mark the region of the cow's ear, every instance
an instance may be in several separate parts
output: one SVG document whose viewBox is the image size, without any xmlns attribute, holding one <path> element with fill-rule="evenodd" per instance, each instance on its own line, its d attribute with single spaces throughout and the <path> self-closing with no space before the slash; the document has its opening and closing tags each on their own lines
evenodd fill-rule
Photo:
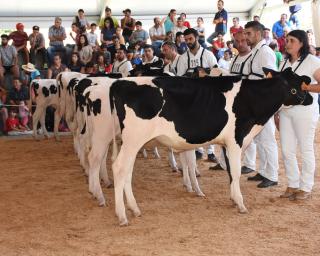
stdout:
<svg viewBox="0 0 320 256">
<path fill-rule="evenodd" d="M 303 82 L 307 84 L 307 85 L 311 83 L 311 81 L 310 77 L 303 75 L 302 77 L 301 75 L 301 80 L 302 78 Z"/>
<path fill-rule="evenodd" d="M 268 76 L 269 72 L 272 78 L 273 77 L 279 73 L 279 72 L 273 70 L 265 67 L 262 68 L 265 75 Z"/>
</svg>

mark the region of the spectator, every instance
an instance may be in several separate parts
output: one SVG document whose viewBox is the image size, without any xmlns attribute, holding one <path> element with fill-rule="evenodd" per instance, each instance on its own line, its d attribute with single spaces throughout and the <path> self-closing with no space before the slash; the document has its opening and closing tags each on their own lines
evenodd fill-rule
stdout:
<svg viewBox="0 0 320 256">
<path fill-rule="evenodd" d="M 177 21 L 177 25 L 173 27 L 172 32 L 173 32 L 174 40 L 176 35 L 177 32 L 182 32 L 182 33 L 188 28 L 184 26 L 181 17 L 178 17 Z"/>
<path fill-rule="evenodd" d="M 22 86 L 22 85 L 21 81 L 17 78 L 16 77 L 13 81 L 13 87 L 9 92 L 8 98 L 10 105 L 20 105 L 22 101 L 25 105 L 28 105 L 29 96 L 28 87 L 26 86 Z"/>
<path fill-rule="evenodd" d="M 177 49 L 175 44 L 171 42 L 164 42 L 163 46 L 162 47 L 162 52 L 164 56 L 164 59 L 168 60 L 168 63 L 165 65 L 164 70 L 170 72 L 174 74 L 177 74 L 177 66 L 180 56 L 177 52 Z"/>
<path fill-rule="evenodd" d="M 94 74 L 94 66 L 93 62 L 88 62 L 85 66 L 85 74 L 91 75 L 89 74 Z"/>
<path fill-rule="evenodd" d="M 183 26 L 188 27 L 186 28 L 191 28 L 191 26 L 189 22 L 187 21 L 186 20 L 186 14 L 185 13 L 181 13 L 180 15 L 180 19 L 181 18 L 183 22 Z"/>
<path fill-rule="evenodd" d="M 276 39 L 283 37 L 284 33 L 284 28 L 286 27 L 290 28 L 290 25 L 288 21 L 287 20 L 287 14 L 282 14 L 280 20 L 274 23 L 273 27 L 272 28 L 273 37 Z"/>
<path fill-rule="evenodd" d="M 285 54 L 286 50 L 285 48 L 286 44 L 286 37 L 287 35 L 290 31 L 289 27 L 285 27 L 284 29 L 284 33 L 282 37 L 281 37 L 276 40 L 278 44 L 279 50 L 282 54 Z"/>
<path fill-rule="evenodd" d="M 66 66 L 67 65 L 62 64 L 60 55 L 58 54 L 56 54 L 53 58 L 53 62 L 52 66 L 48 69 L 47 78 L 48 79 L 55 79 L 57 75 L 61 72 L 66 71 L 68 70 Z"/>
<path fill-rule="evenodd" d="M 256 15 L 253 16 L 253 21 L 261 22 L 260 21 L 260 16 Z"/>
<path fill-rule="evenodd" d="M 216 26 L 215 27 L 215 32 L 208 37 L 207 42 L 211 44 L 212 44 L 213 40 L 220 34 L 224 35 L 227 31 L 227 25 L 228 15 L 227 11 L 223 8 L 224 4 L 224 1 L 222 0 L 218 0 L 217 5 L 218 11 L 215 15 L 213 22 Z"/>
<path fill-rule="evenodd" d="M 80 29 L 77 23 L 72 23 L 71 28 L 72 32 L 71 30 L 70 35 L 71 37 L 75 43 L 73 46 L 77 45 L 79 42 L 79 38 L 81 34 Z M 75 33 L 75 37 L 74 35 Z"/>
<path fill-rule="evenodd" d="M 176 24 L 176 17 L 175 19 L 176 14 L 177 14 L 175 9 L 171 9 L 169 13 L 166 17 L 162 19 L 161 24 L 162 25 L 163 23 L 166 35 L 170 30 L 171 32 L 173 28 Z"/>
<path fill-rule="evenodd" d="M 212 51 L 217 59 L 220 59 L 223 55 L 224 49 L 225 51 L 226 45 L 223 36 L 220 32 L 219 34 L 218 32 L 217 39 L 212 42 Z"/>
<path fill-rule="evenodd" d="M 144 42 L 142 43 L 146 44 L 149 37 L 148 32 L 143 29 L 141 21 L 138 21 L 135 23 L 136 29 L 132 34 L 129 41 L 130 43 L 130 45 L 132 45 L 138 42 Z"/>
<path fill-rule="evenodd" d="M 203 18 L 202 17 L 198 17 L 197 20 L 197 26 L 193 28 L 198 32 L 199 38 L 199 43 L 203 48 L 207 48 L 207 46 L 205 42 L 205 28 L 203 24 L 204 24 Z"/>
<path fill-rule="evenodd" d="M 312 45 L 309 45 L 309 52 L 310 54 L 315 56 L 316 54 L 316 47 Z"/>
<path fill-rule="evenodd" d="M 35 67 L 32 63 L 27 63 L 26 65 L 22 65 L 22 69 L 24 74 L 25 80 L 23 81 L 23 85 L 28 86 L 30 85 L 30 83 L 32 80 L 40 78 L 40 72 Z"/>
<path fill-rule="evenodd" d="M 38 56 L 39 55 L 41 59 L 43 64 L 47 62 L 46 57 L 45 40 L 43 34 L 39 32 L 39 26 L 33 26 L 33 32 L 29 35 L 30 49 L 30 57 L 31 63 L 35 63 L 36 65 L 36 56 Z M 43 69 L 43 65 L 40 67 L 38 68 Z"/>
<path fill-rule="evenodd" d="M 142 60 L 139 55 L 139 53 L 137 53 L 135 49 L 131 48 L 130 47 L 127 51 L 127 56 L 126 54 L 128 61 L 132 62 L 131 63 L 133 68 L 134 68 L 138 65 L 141 65 L 142 64 Z"/>
<path fill-rule="evenodd" d="M 289 6 L 290 15 L 289 20 L 290 27 L 293 29 L 299 29 L 300 25 L 300 22 L 298 18 L 296 13 L 300 11 L 302 8 L 301 4 L 297 4 L 295 5 Z"/>
<path fill-rule="evenodd" d="M 239 17 L 234 17 L 233 20 L 233 26 L 230 27 L 230 35 L 232 42 L 234 39 L 234 34 L 241 30 L 243 30 L 243 28 L 244 27 L 240 26 L 239 21 Z"/>
<path fill-rule="evenodd" d="M 17 22 L 16 27 L 17 30 L 9 34 L 9 40 L 12 39 L 13 41 L 12 45 L 16 48 L 18 54 L 21 53 L 23 57 L 23 60 L 24 64 L 28 63 L 29 61 L 29 52 L 27 48 L 27 46 L 28 36 L 26 32 L 24 32 L 24 26 L 22 23 L 18 23 Z"/>
<path fill-rule="evenodd" d="M 89 32 L 87 33 L 86 34 L 88 41 L 89 44 L 95 52 L 98 51 L 99 46 L 98 39 L 98 35 L 95 33 L 97 25 L 94 23 L 92 23 L 90 27 L 91 28 Z"/>
<path fill-rule="evenodd" d="M 228 50 L 226 50 L 225 52 L 224 50 L 223 57 L 219 59 L 218 63 L 219 67 L 228 71 L 229 71 L 230 66 L 231 62 L 231 60 L 232 52 Z"/>
<path fill-rule="evenodd" d="M 144 46 L 144 55 L 143 64 L 147 64 L 154 63 L 160 60 L 159 59 L 158 57 L 154 55 L 154 51 L 152 47 L 152 46 L 147 44 L 147 45 Z"/>
<path fill-rule="evenodd" d="M 123 9 L 124 18 L 121 19 L 121 27 L 123 31 L 122 34 L 124 38 L 126 43 L 128 43 L 131 36 L 135 28 L 136 21 L 131 16 L 131 10 L 129 9 L 125 9 L 124 11 Z"/>
<path fill-rule="evenodd" d="M 320 58 L 320 47 L 316 47 L 316 57 Z"/>
<path fill-rule="evenodd" d="M 279 68 L 280 64 L 283 59 L 281 52 L 279 52 L 279 49 L 278 44 L 276 40 L 272 41 L 269 45 L 269 47 L 275 52 L 276 58 L 276 65 L 279 70 Z"/>
<path fill-rule="evenodd" d="M 79 44 L 75 46 L 74 52 L 78 52 L 80 59 L 81 62 L 86 65 L 87 63 L 92 61 L 93 54 L 93 50 L 91 46 L 90 44 L 89 46 L 88 40 L 85 34 L 82 34 L 79 39 Z"/>
<path fill-rule="evenodd" d="M 102 54 L 103 54 L 105 62 L 106 62 L 106 65 L 110 65 L 112 63 L 111 58 L 111 53 L 105 48 L 104 48 L 99 52 Z"/>
<path fill-rule="evenodd" d="M 112 12 L 110 8 L 108 7 L 109 6 L 105 7 L 105 16 L 102 18 L 101 19 L 99 23 L 99 28 L 102 30 L 104 26 L 104 21 L 106 17 L 108 17 L 112 18 L 114 25 L 116 28 L 119 27 L 119 23 L 117 19 L 116 18 L 112 16 Z"/>
<path fill-rule="evenodd" d="M 5 89 L 1 87 L 0 88 L 0 132 L 5 133 L 6 133 L 7 129 L 6 126 L 6 121 L 8 117 L 8 111 L 6 107 L 4 105 L 6 102 L 7 93 Z"/>
<path fill-rule="evenodd" d="M 308 37 L 308 41 L 309 45 L 315 45 L 315 43 L 314 34 L 312 29 L 308 29 L 306 32 Z"/>
<path fill-rule="evenodd" d="M 226 46 L 226 50 L 230 51 L 231 55 L 231 59 L 232 58 L 237 55 L 238 55 L 239 52 L 238 51 L 234 46 L 232 41 L 227 41 L 226 44 L 227 48 Z"/>
<path fill-rule="evenodd" d="M 121 47 L 125 47 L 125 45 L 121 44 L 120 45 L 120 41 L 118 37 L 117 36 L 113 36 L 112 38 L 113 44 L 108 50 L 110 52 L 111 58 L 111 63 L 115 62 L 114 61 L 117 50 L 121 48 Z"/>
<path fill-rule="evenodd" d="M 116 30 L 114 26 L 113 21 L 110 17 L 106 17 L 108 18 L 105 18 L 105 22 L 104 27 L 101 31 L 100 42 L 101 40 L 101 46 L 104 47 L 108 48 L 112 46 L 113 43 L 112 38 L 115 35 L 116 31 Z"/>
<path fill-rule="evenodd" d="M 75 72 L 84 73 L 85 71 L 85 66 L 81 61 L 79 56 L 78 53 L 74 52 L 73 52 L 71 56 L 70 64 L 68 65 L 68 69 L 73 72 Z"/>
<path fill-rule="evenodd" d="M 0 87 L 4 88 L 5 87 L 4 80 L 4 76 L 6 72 L 11 72 L 14 78 L 18 78 L 19 76 L 19 69 L 18 64 L 17 53 L 16 48 L 10 45 L 8 45 L 8 39 L 9 39 L 8 35 L 4 34 L 1 35 L 0 58 Z"/>
<path fill-rule="evenodd" d="M 112 65 L 111 64 L 107 65 L 105 62 L 105 59 L 103 54 L 99 54 L 97 58 L 97 62 L 94 66 L 93 74 L 103 74 L 110 73 L 112 69 Z"/>
<path fill-rule="evenodd" d="M 173 33 L 172 31 L 168 31 L 167 33 L 166 31 L 166 36 L 165 41 L 167 41 L 174 42 Z"/>
<path fill-rule="evenodd" d="M 263 38 L 265 41 L 266 45 L 269 45 L 273 40 L 270 36 L 270 29 L 265 27 L 263 30 Z"/>
<path fill-rule="evenodd" d="M 186 52 L 188 48 L 186 42 L 185 44 L 184 36 L 182 32 L 177 32 L 176 37 L 175 45 L 177 49 L 177 52 L 181 55 L 185 52 Z"/>
<path fill-rule="evenodd" d="M 159 55 L 161 46 L 163 42 L 165 39 L 165 31 L 162 25 L 159 17 L 155 17 L 154 20 L 154 26 L 153 26 L 149 29 L 149 33 L 152 44 L 153 47 L 157 56 Z"/>
<path fill-rule="evenodd" d="M 62 21 L 60 17 L 56 17 L 55 20 L 55 24 L 49 28 L 49 38 L 50 42 L 49 45 L 50 45 L 47 50 L 48 56 L 49 65 L 51 65 L 53 61 L 53 57 L 57 51 L 60 51 L 64 53 L 65 55 L 66 51 L 66 50 L 64 46 L 64 42 L 62 42 L 66 39 L 66 35 L 65 28 L 61 26 Z"/>
<path fill-rule="evenodd" d="M 16 110 L 12 109 L 11 108 L 9 116 L 6 121 L 6 124 L 8 135 L 14 135 L 23 134 L 24 131 L 26 131 L 26 128 L 22 126 L 17 117 L 17 115 Z"/>
<path fill-rule="evenodd" d="M 125 45 L 125 43 L 126 43 L 124 38 L 122 34 L 122 31 L 121 27 L 116 27 L 116 30 L 115 35 L 119 38 L 120 44 Z"/>
<path fill-rule="evenodd" d="M 80 33 L 86 33 L 86 29 L 90 29 L 90 24 L 85 16 L 84 11 L 83 9 L 79 9 L 78 11 L 78 15 L 74 17 L 73 21 L 72 22 L 72 23 L 76 23 L 80 30 Z"/>
<path fill-rule="evenodd" d="M 125 47 L 121 47 L 121 48 L 117 50 L 116 59 L 116 60 L 113 65 L 112 69 L 112 73 L 121 73 L 122 75 L 122 77 L 127 77 L 132 69 L 132 67 L 131 62 L 127 60 L 126 55 L 126 49 Z"/>
</svg>

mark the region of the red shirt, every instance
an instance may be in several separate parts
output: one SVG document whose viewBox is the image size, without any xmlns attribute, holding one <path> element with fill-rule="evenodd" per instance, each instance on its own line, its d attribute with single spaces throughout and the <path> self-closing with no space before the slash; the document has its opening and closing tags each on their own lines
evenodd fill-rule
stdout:
<svg viewBox="0 0 320 256">
<path fill-rule="evenodd" d="M 189 22 L 188 21 L 184 21 L 183 26 L 188 27 L 186 28 L 190 28 L 191 27 Z"/>
<path fill-rule="evenodd" d="M 25 44 L 28 40 L 28 36 L 26 32 L 23 32 L 16 31 L 12 32 L 9 36 L 9 39 L 12 39 L 13 40 L 13 44 L 15 47 L 19 47 Z"/>
<path fill-rule="evenodd" d="M 239 31 L 244 29 L 240 26 L 239 28 L 235 28 L 233 25 L 231 28 L 230 26 L 230 34 L 233 35 Z"/>
<path fill-rule="evenodd" d="M 225 43 L 224 41 L 214 40 L 213 43 L 213 45 L 217 47 L 218 49 L 222 49 L 225 48 Z M 213 47 L 212 46 L 212 50 L 214 54 L 217 53 L 218 50 Z"/>
<path fill-rule="evenodd" d="M 18 118 L 11 118 L 9 117 L 6 121 L 7 130 L 8 132 L 14 130 L 15 127 L 16 129 L 19 125 L 19 121 Z"/>
</svg>

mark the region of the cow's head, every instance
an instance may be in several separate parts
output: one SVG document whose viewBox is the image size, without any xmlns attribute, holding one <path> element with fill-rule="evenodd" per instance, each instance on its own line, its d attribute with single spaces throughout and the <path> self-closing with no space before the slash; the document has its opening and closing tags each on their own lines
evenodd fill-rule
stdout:
<svg viewBox="0 0 320 256">
<path fill-rule="evenodd" d="M 286 89 L 286 95 L 284 105 L 288 106 L 291 105 L 311 105 L 313 101 L 313 99 L 311 95 L 307 91 L 303 91 L 301 88 L 303 83 L 308 84 L 310 84 L 311 80 L 308 76 L 300 76 L 293 72 L 291 68 L 289 67 L 283 71 L 279 72 L 267 68 L 263 68 L 264 73 L 266 74 L 267 78 L 276 77 L 280 77 L 284 81 L 284 85 Z"/>
</svg>

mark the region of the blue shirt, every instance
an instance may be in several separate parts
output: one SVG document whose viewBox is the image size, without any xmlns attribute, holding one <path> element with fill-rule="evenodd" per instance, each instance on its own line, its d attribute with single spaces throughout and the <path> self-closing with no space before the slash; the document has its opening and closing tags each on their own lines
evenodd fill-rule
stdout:
<svg viewBox="0 0 320 256">
<path fill-rule="evenodd" d="M 287 23 L 283 26 L 282 26 L 280 21 L 278 21 L 275 23 L 274 24 L 272 28 L 272 32 L 275 33 L 278 38 L 282 37 L 284 34 L 284 27 L 286 27 L 286 26 L 290 28 L 290 26 L 289 22 L 285 22 Z"/>
<path fill-rule="evenodd" d="M 217 12 L 215 15 L 214 20 L 221 18 L 223 18 L 224 21 L 226 21 L 226 23 L 221 22 L 216 24 L 215 31 L 216 32 L 223 32 L 225 34 L 227 31 L 227 25 L 228 15 L 226 10 L 225 9 L 221 9 L 223 10 Z"/>
<path fill-rule="evenodd" d="M 31 72 L 31 73 L 30 77 L 31 81 L 35 79 L 39 76 L 41 76 L 40 72 L 36 69 L 35 71 Z"/>
<path fill-rule="evenodd" d="M 116 30 L 115 28 L 109 28 L 111 29 L 103 28 L 101 31 L 101 32 L 103 35 L 103 40 L 106 41 L 111 41 L 114 34 L 115 34 Z"/>
<path fill-rule="evenodd" d="M 168 15 L 164 23 L 165 33 L 166 33 L 172 30 L 175 25 L 174 24 L 171 20 L 169 16 Z"/>
</svg>

